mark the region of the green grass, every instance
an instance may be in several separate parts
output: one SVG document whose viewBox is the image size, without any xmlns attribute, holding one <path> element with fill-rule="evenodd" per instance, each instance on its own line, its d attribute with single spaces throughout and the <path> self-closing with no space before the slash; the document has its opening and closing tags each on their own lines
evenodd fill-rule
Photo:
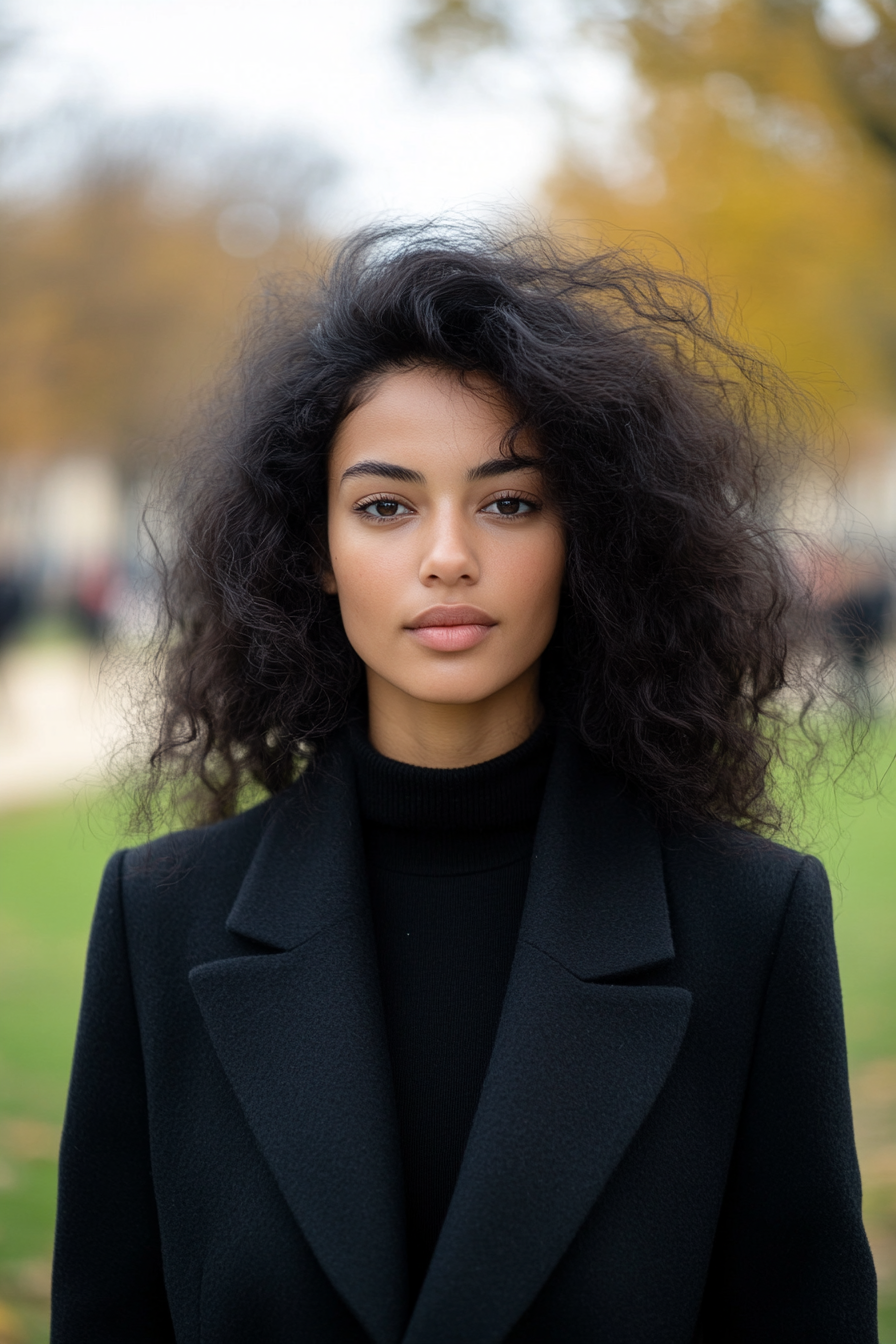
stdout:
<svg viewBox="0 0 896 1344">
<path fill-rule="evenodd" d="M 15 640 L 19 647 L 36 648 L 50 648 L 62 646 L 85 646 L 85 633 L 83 627 L 73 615 L 63 612 L 36 614 L 28 618 L 19 629 Z"/>
<path fill-rule="evenodd" d="M 51 1249 L 55 1180 L 54 1144 L 62 1118 L 90 916 L 104 862 L 116 845 L 116 810 L 109 799 L 82 800 L 0 816 L 0 1342 L 17 1337 L 4 1323 L 3 1302 L 12 1312 L 26 1344 L 41 1344 L 48 1339 L 46 1284 Z M 818 798 L 804 828 L 807 846 L 827 861 L 832 878 L 852 1065 L 858 1076 L 876 1060 L 896 1058 L 896 766 L 878 795 L 865 801 L 842 793 L 836 810 Z M 869 1190 L 869 1210 L 881 1235 L 896 1247 L 896 1186 Z M 896 1344 L 896 1292 L 881 1303 L 881 1344 Z M 880 730 L 875 748 L 880 775 L 896 749 L 896 733 Z M 896 1103 L 889 1124 L 888 1143 L 896 1143 Z"/>
<path fill-rule="evenodd" d="M 851 821 L 841 857 L 830 862 L 835 908 L 835 926 L 839 953 L 852 1067 L 883 1057 L 896 1058 L 896 805 L 891 796 L 869 801 Z"/>
<path fill-rule="evenodd" d="M 105 859 L 115 846 L 114 810 L 104 800 L 95 800 L 90 807 L 83 798 L 77 805 L 58 805 L 17 813 L 0 814 L 0 1192 L 0 1298 L 11 1304 L 25 1327 L 28 1344 L 47 1339 L 46 1272 L 52 1241 L 56 1170 L 52 1144 L 62 1120 L 81 985 L 85 945 L 94 900 Z"/>
<path fill-rule="evenodd" d="M 856 764 L 838 783 L 815 783 L 807 799 L 795 846 L 820 856 L 827 868 L 833 895 L 835 926 L 841 968 L 851 1067 L 856 1068 L 881 1057 L 896 1058 L 896 760 L 896 719 L 877 723 Z"/>
</svg>

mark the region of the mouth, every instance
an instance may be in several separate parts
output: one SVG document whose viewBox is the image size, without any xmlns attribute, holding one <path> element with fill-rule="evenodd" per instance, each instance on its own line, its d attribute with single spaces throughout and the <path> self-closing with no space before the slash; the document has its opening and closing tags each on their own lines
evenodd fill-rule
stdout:
<svg viewBox="0 0 896 1344">
<path fill-rule="evenodd" d="M 477 607 L 457 605 L 443 605 L 428 609 L 412 620 L 406 628 L 416 641 L 433 650 L 447 652 L 460 652 L 474 647 L 483 641 L 497 622 L 485 612 Z"/>
</svg>

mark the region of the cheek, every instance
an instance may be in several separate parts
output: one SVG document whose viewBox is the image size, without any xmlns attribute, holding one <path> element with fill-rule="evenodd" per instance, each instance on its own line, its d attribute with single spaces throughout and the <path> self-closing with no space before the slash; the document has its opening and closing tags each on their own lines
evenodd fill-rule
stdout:
<svg viewBox="0 0 896 1344">
<path fill-rule="evenodd" d="M 507 556 L 500 568 L 502 588 L 506 597 L 507 606 L 520 620 L 520 633 L 524 634 L 528 631 L 533 639 L 543 635 L 545 625 L 552 627 L 555 621 L 565 569 L 565 547 L 560 529 L 543 530 L 531 539 L 531 544 L 516 548 L 515 553 Z"/>
<path fill-rule="evenodd" d="M 332 572 L 335 579 L 340 608 L 347 631 L 352 638 L 352 626 L 366 617 L 368 627 L 371 617 L 387 613 L 395 604 L 396 596 L 401 590 L 405 567 L 400 549 L 394 546 L 383 546 L 381 536 L 360 535 L 353 529 L 341 529 L 336 525 L 330 529 L 329 542 Z"/>
</svg>

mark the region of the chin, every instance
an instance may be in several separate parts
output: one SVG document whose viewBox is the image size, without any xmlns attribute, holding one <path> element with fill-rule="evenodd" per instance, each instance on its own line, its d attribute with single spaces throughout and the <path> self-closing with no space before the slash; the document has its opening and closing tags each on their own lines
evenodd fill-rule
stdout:
<svg viewBox="0 0 896 1344">
<path fill-rule="evenodd" d="M 446 704 L 469 705 L 484 701 L 497 693 L 510 683 L 502 678 L 496 681 L 482 682 L 465 681 L 459 684 L 455 681 L 447 682 L 440 680 L 416 682 L 399 687 L 408 695 L 417 700 L 433 704 Z"/>
</svg>

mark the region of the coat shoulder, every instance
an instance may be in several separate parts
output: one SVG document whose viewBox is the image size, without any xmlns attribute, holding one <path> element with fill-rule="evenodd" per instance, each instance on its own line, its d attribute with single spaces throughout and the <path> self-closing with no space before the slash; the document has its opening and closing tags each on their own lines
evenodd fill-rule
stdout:
<svg viewBox="0 0 896 1344">
<path fill-rule="evenodd" d="M 278 799 L 270 798 L 235 816 L 212 824 L 172 831 L 122 852 L 123 876 L 127 883 L 146 881 L 160 883 L 187 879 L 187 875 L 209 871 L 209 866 L 217 867 L 228 864 L 245 852 L 250 853 L 258 841 Z"/>
<path fill-rule="evenodd" d="M 688 832 L 675 833 L 664 838 L 663 846 L 667 867 L 676 874 L 686 873 L 690 881 L 700 886 L 707 885 L 729 888 L 733 894 L 775 901 L 786 900 L 793 883 L 801 876 L 824 877 L 824 867 L 817 858 L 783 844 L 735 827 L 706 825 Z"/>
<path fill-rule="evenodd" d="M 220 928 L 233 904 L 263 836 L 278 812 L 286 805 L 300 812 L 308 806 L 306 786 L 301 782 L 234 817 L 211 825 L 176 831 L 119 853 L 110 860 L 110 871 L 116 864 L 126 922 L 134 929 L 165 925 L 172 931 L 186 922 L 192 925 L 210 922 Z"/>
<path fill-rule="evenodd" d="M 782 844 L 735 828 L 718 826 L 667 838 L 664 847 L 666 882 L 674 921 L 691 937 L 709 936 L 746 952 L 750 947 L 767 953 L 776 945 L 789 909 L 797 900 L 810 921 L 830 922 L 831 896 L 825 869 L 818 859 Z"/>
</svg>

